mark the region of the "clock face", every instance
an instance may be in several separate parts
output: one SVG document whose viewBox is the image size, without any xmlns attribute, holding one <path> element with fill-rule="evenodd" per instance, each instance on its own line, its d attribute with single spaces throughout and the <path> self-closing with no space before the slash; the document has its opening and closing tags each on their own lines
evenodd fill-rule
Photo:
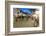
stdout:
<svg viewBox="0 0 46 36">
<path fill-rule="evenodd" d="M 38 27 L 39 25 L 39 11 L 38 13 L 39 10 L 38 9 L 26 8 L 13 8 L 13 27 Z"/>
</svg>

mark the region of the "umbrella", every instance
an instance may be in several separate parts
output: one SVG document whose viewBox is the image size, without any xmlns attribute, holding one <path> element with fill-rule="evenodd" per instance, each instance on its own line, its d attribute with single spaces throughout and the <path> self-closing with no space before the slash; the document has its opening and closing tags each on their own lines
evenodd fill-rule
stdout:
<svg viewBox="0 0 46 36">
<path fill-rule="evenodd" d="M 20 12 L 24 13 L 25 14 L 32 14 L 32 11 L 36 10 L 34 9 L 24 8 L 20 8 Z"/>
</svg>

